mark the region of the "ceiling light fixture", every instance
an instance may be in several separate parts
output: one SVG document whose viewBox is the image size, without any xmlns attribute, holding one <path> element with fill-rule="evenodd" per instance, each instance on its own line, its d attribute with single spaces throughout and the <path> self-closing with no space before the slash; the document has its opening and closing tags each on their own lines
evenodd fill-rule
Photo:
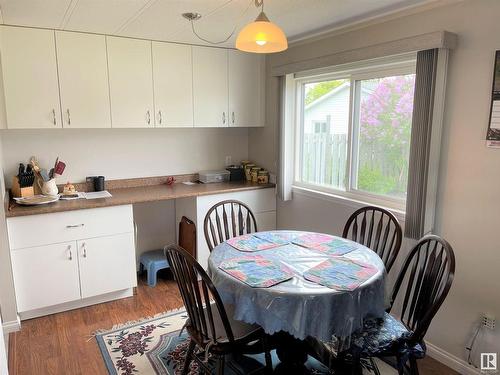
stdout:
<svg viewBox="0 0 500 375">
<path fill-rule="evenodd" d="M 248 6 L 243 13 L 240 18 L 244 16 L 254 1 L 256 8 L 261 7 L 261 11 L 255 21 L 245 26 L 239 33 L 236 40 L 236 48 L 242 51 L 254 53 L 270 53 L 279 52 L 287 49 L 288 45 L 287 38 L 282 30 L 268 19 L 264 12 L 264 0 L 251 0 Z M 194 22 L 202 18 L 201 14 L 194 12 L 184 13 L 181 15 L 190 22 L 193 33 L 201 40 L 207 43 L 216 45 L 226 43 L 234 34 L 238 25 L 236 25 L 230 34 L 223 40 L 214 42 L 200 36 L 196 31 L 194 26 Z"/>
<path fill-rule="evenodd" d="M 264 11 L 264 0 L 255 0 L 256 7 L 261 7 L 261 11 L 255 21 L 245 26 L 240 32 L 236 40 L 236 48 L 242 51 L 254 53 L 272 53 L 284 51 L 288 48 L 288 44 L 287 39 L 283 31 L 274 23 L 270 22 Z"/>
</svg>

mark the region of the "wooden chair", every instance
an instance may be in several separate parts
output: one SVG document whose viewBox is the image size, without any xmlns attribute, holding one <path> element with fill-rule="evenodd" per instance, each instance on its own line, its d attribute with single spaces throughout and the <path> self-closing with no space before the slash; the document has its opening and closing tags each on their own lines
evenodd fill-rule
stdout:
<svg viewBox="0 0 500 375">
<path fill-rule="evenodd" d="M 208 354 L 216 358 L 216 373 L 220 375 L 224 373 L 226 355 L 231 354 L 235 355 L 265 353 L 266 366 L 247 373 L 253 373 L 264 370 L 272 372 L 272 364 L 270 350 L 267 345 L 267 337 L 262 328 L 256 325 L 252 325 L 233 320 L 228 314 L 215 287 L 209 277 L 200 265 L 188 252 L 176 245 L 170 245 L 164 249 L 179 289 L 189 318 L 185 327 L 190 336 L 190 342 L 184 365 L 182 375 L 187 374 L 191 361 L 195 360 L 205 373 L 210 374 L 212 370 L 204 360 Z M 229 360 L 227 364 L 234 371 L 241 373 Z"/>
<path fill-rule="evenodd" d="M 241 201 L 233 200 L 226 200 L 218 203 L 211 207 L 207 213 L 204 220 L 204 232 L 206 241 L 210 251 L 211 251 L 219 244 L 231 238 L 258 231 L 255 216 L 247 205 Z"/>
<path fill-rule="evenodd" d="M 453 249 L 447 241 L 435 235 L 430 235 L 424 237 L 416 244 L 407 257 L 397 278 L 392 294 L 389 308 L 383 319 L 377 321 L 373 320 L 365 322 L 363 330 L 352 337 L 353 346 L 350 351 L 354 358 L 356 364 L 362 358 L 369 358 L 376 374 L 380 374 L 372 358 L 375 357 L 384 358 L 392 357 L 397 359 L 393 365 L 401 375 L 407 371 L 412 375 L 418 375 L 417 360 L 424 357 L 426 350 L 424 338 L 433 318 L 443 303 L 451 287 L 455 270 L 455 259 Z M 389 313 L 397 300 L 396 306 L 401 306 L 400 321 Z"/>
<path fill-rule="evenodd" d="M 350 239 L 364 245 L 377 253 L 383 261 L 387 272 L 390 271 L 400 250 L 402 239 L 402 230 L 398 220 L 392 213 L 382 208 L 374 206 L 367 206 L 359 209 L 350 216 L 345 225 L 343 232 L 343 238 Z"/>
</svg>

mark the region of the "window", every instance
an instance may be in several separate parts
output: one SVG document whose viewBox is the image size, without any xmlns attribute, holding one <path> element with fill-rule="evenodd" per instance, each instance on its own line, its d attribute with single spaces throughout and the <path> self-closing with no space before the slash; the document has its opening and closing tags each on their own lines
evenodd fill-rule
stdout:
<svg viewBox="0 0 500 375">
<path fill-rule="evenodd" d="M 295 185 L 373 203 L 381 204 L 395 208 L 404 208 L 406 196 L 415 75 L 415 61 L 408 61 L 393 68 L 366 68 L 318 77 L 313 76 L 297 78 L 297 135 Z"/>
</svg>

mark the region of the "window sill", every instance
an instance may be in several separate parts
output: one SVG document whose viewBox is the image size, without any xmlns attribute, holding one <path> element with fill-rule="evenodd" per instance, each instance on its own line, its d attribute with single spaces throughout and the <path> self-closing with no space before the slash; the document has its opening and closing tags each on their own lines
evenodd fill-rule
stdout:
<svg viewBox="0 0 500 375">
<path fill-rule="evenodd" d="M 402 225 L 405 221 L 405 213 L 404 211 L 389 207 L 377 203 L 355 199 L 343 196 L 311 189 L 294 185 L 292 188 L 293 193 L 306 196 L 313 198 L 320 199 L 334 203 L 339 204 L 356 209 L 369 205 L 375 205 L 386 209 L 394 214 Z"/>
</svg>

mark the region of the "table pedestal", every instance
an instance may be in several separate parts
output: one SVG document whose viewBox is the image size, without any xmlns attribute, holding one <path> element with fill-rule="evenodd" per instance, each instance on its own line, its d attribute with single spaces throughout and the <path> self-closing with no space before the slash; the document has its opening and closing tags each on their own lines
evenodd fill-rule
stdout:
<svg viewBox="0 0 500 375">
<path fill-rule="evenodd" d="M 302 374 L 310 374 L 310 373 L 305 366 L 308 356 L 308 348 L 305 342 L 297 339 L 285 332 L 281 332 L 274 335 L 274 339 L 277 347 L 276 352 L 280 362 L 276 367 L 274 373 L 286 375 L 293 374 L 301 375 Z"/>
</svg>

